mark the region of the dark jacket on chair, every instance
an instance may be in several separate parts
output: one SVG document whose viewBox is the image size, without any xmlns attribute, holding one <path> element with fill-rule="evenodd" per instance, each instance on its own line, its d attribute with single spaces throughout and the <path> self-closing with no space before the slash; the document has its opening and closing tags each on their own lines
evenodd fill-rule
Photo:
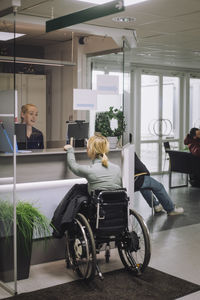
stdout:
<svg viewBox="0 0 200 300">
<path fill-rule="evenodd" d="M 89 197 L 87 184 L 75 184 L 68 192 L 64 197 L 58 206 L 55 211 L 51 222 L 53 226 L 53 236 L 57 238 L 62 238 L 68 226 L 72 221 L 78 212 L 82 203 L 85 201 L 88 201 Z"/>
<path fill-rule="evenodd" d="M 192 139 L 188 133 L 184 140 L 184 144 L 187 145 L 188 145 L 189 151 L 194 155 L 200 157 L 200 139 L 198 138 L 194 139 L 193 137 Z"/>
<path fill-rule="evenodd" d="M 142 173 L 146 173 L 148 174 L 145 174 L 149 176 L 150 174 L 149 170 L 146 167 L 141 161 L 138 157 L 136 153 L 135 154 L 135 175 Z M 135 178 L 135 191 L 138 191 L 141 187 L 142 186 L 144 181 L 144 176 L 146 175 L 141 175 L 136 177 Z"/>
</svg>

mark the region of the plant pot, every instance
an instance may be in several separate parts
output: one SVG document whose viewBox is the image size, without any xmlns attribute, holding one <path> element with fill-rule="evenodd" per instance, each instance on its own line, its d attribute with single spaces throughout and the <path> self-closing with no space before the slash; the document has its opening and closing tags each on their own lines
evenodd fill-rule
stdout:
<svg viewBox="0 0 200 300">
<path fill-rule="evenodd" d="M 109 144 L 110 149 L 115 149 L 117 147 L 118 139 L 116 136 L 114 137 L 107 137 Z"/>
<path fill-rule="evenodd" d="M 13 235 L 9 235 L 9 236 L 0 237 L 0 279 L 5 282 L 9 282 L 14 280 L 14 242 Z M 25 242 L 23 236 L 20 236 L 18 232 L 17 251 L 17 280 L 25 279 L 29 277 L 30 265 L 31 256 L 32 248 L 32 239 L 29 243 Z"/>
</svg>

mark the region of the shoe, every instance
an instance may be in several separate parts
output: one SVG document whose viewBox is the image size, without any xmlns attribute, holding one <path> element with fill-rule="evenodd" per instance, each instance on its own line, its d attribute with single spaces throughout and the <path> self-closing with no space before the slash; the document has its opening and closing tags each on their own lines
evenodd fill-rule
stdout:
<svg viewBox="0 0 200 300">
<path fill-rule="evenodd" d="M 179 215 L 184 213 L 184 209 L 181 207 L 177 207 L 175 206 L 173 211 L 169 212 L 168 215 L 168 216 Z"/>
<path fill-rule="evenodd" d="M 155 213 L 159 213 L 159 212 L 163 211 L 163 206 L 160 204 L 154 206 L 154 211 Z"/>
</svg>

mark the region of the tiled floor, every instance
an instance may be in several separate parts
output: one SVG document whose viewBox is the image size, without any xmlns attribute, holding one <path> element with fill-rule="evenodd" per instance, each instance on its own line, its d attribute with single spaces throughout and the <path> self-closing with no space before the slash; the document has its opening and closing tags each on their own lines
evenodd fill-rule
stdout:
<svg viewBox="0 0 200 300">
<path fill-rule="evenodd" d="M 189 187 L 187 188 L 178 188 L 170 190 L 170 194 L 176 204 L 183 206 L 186 213 L 182 216 L 173 216 L 169 217 L 164 213 L 157 214 L 152 219 L 151 210 L 139 193 L 135 193 L 135 209 L 142 215 L 149 227 L 152 247 L 152 253 L 150 265 L 152 267 L 186 280 L 200 285 L 200 261 L 199 257 L 200 249 L 200 189 Z M 70 270 L 66 270 L 64 261 L 58 261 L 46 264 L 36 265 L 31 267 L 30 278 L 26 280 L 22 280 L 18 282 L 18 293 L 31 291 L 58 284 L 71 281 L 77 278 L 75 274 Z M 103 263 L 103 253 L 99 258 L 102 271 L 104 272 L 123 267 L 115 249 L 113 249 L 109 265 Z M 181 298 L 185 300 L 195 300 L 200 299 L 200 292 Z M 9 295 L 4 290 L 0 288 L 0 300 Z M 166 187 L 168 186 L 167 181 L 167 176 L 163 176 L 158 179 L 163 180 Z"/>
</svg>

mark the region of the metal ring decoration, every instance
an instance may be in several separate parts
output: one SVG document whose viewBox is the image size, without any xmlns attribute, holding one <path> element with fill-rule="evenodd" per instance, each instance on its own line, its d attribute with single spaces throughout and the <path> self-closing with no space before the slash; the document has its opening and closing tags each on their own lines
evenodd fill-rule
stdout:
<svg viewBox="0 0 200 300">
<path fill-rule="evenodd" d="M 171 134 L 172 130 L 172 122 L 168 119 L 154 119 L 152 120 L 151 120 L 148 126 L 148 130 L 151 135 L 159 136 L 160 137 L 165 136 L 169 136 Z M 162 133 L 160 133 L 158 132 L 162 130 Z"/>
</svg>

